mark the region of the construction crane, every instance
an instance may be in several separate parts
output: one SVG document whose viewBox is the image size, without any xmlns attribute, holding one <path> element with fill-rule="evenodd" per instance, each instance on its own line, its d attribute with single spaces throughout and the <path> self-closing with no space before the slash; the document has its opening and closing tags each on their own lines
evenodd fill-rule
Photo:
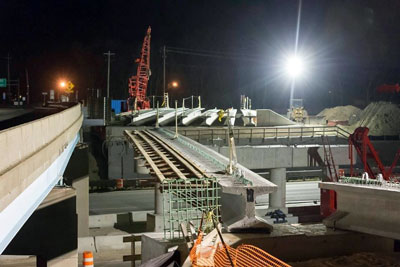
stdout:
<svg viewBox="0 0 400 267">
<path fill-rule="evenodd" d="M 390 180 L 393 170 L 400 156 L 400 148 L 397 152 L 395 156 L 392 164 L 389 168 L 385 168 L 385 167 L 380 159 L 378 154 L 368 137 L 369 128 L 365 127 L 358 127 L 349 137 L 349 145 L 350 171 L 353 176 L 353 145 L 359 156 L 364 167 L 364 171 L 367 172 L 369 177 L 374 179 L 376 177 L 368 161 L 370 159 L 375 162 L 379 170 L 382 175 L 384 180 Z"/>
<path fill-rule="evenodd" d="M 150 109 L 150 102 L 146 95 L 147 95 L 147 90 L 149 78 L 151 74 L 150 67 L 150 49 L 151 27 L 149 26 L 145 37 L 142 46 L 140 58 L 136 59 L 134 62 L 138 64 L 137 69 L 137 74 L 129 78 L 129 96 L 127 101 L 129 111 L 133 110 Z"/>
<path fill-rule="evenodd" d="M 381 85 L 376 89 L 378 93 L 389 93 L 393 94 L 396 93 L 400 93 L 400 88 L 399 84 L 390 85 L 386 84 L 382 84 L 384 85 Z"/>
</svg>

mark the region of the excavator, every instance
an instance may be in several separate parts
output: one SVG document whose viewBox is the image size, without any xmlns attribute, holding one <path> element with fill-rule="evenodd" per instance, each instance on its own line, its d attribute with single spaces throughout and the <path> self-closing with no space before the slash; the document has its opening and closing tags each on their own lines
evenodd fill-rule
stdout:
<svg viewBox="0 0 400 267">
<path fill-rule="evenodd" d="M 147 92 L 148 82 L 151 74 L 150 65 L 150 47 L 151 31 L 151 27 L 149 26 L 145 35 L 141 51 L 140 58 L 136 59 L 134 63 L 137 63 L 137 74 L 129 78 L 129 96 L 127 102 L 129 111 L 135 110 L 148 109 L 150 108 L 150 102 L 147 96 Z"/>
</svg>

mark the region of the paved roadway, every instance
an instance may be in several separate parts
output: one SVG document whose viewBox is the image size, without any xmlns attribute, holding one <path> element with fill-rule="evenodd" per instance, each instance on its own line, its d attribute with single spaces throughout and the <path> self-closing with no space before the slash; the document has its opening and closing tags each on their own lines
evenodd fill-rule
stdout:
<svg viewBox="0 0 400 267">
<path fill-rule="evenodd" d="M 117 191 L 98 193 L 91 193 L 89 196 L 89 211 L 90 215 L 101 214 L 119 213 L 123 213 L 131 211 L 139 211 L 154 210 L 154 190 L 132 190 L 128 191 Z"/>
<path fill-rule="evenodd" d="M 91 193 L 89 197 L 89 203 L 90 215 L 100 214 L 121 213 L 132 211 L 137 211 L 154 210 L 154 190 L 133 190 L 131 191 L 118 191 L 99 193 Z M 320 197 L 320 192 L 318 186 L 318 181 L 309 181 L 305 182 L 291 182 L 287 183 L 287 192 L 286 197 L 288 206 L 299 204 L 311 203 L 314 201 L 319 201 Z M 264 195 L 256 199 L 257 204 L 264 205 L 268 203 L 268 195 Z"/>
</svg>

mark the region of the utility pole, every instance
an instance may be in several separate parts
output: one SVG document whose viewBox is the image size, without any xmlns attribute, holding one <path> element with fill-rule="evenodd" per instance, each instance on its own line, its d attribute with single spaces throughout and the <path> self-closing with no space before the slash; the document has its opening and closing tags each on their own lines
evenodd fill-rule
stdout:
<svg viewBox="0 0 400 267">
<path fill-rule="evenodd" d="M 27 99 L 25 100 L 28 102 L 26 102 L 28 106 L 30 103 L 30 91 L 29 93 L 30 88 L 29 84 L 28 71 L 29 70 L 25 69 L 26 75 L 26 95 Z"/>
<path fill-rule="evenodd" d="M 115 53 L 112 53 L 109 51 L 106 53 L 103 54 L 106 55 L 108 59 L 108 64 L 107 81 L 107 98 L 108 100 L 110 96 L 109 92 L 110 80 L 110 57 L 115 55 Z"/>
<path fill-rule="evenodd" d="M 11 56 L 10 58 L 9 52 L 6 59 L 7 59 L 7 94 L 9 101 L 11 100 L 11 96 L 10 79 L 10 62 Z"/>
<path fill-rule="evenodd" d="M 165 97 L 166 87 L 166 47 L 164 44 L 163 49 L 163 97 Z"/>
</svg>

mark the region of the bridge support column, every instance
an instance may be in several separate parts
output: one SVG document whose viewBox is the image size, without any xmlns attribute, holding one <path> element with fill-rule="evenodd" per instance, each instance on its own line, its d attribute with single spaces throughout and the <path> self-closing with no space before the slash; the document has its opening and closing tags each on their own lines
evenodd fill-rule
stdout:
<svg viewBox="0 0 400 267">
<path fill-rule="evenodd" d="M 148 231 L 161 232 L 164 230 L 163 217 L 164 194 L 161 189 L 161 185 L 158 181 L 155 185 L 154 191 L 155 203 L 154 214 L 147 213 L 147 221 L 146 230 Z"/>
<path fill-rule="evenodd" d="M 155 186 L 155 214 L 160 215 L 164 214 L 163 213 L 163 193 L 161 192 L 160 183 L 156 183 Z"/>
<path fill-rule="evenodd" d="M 286 168 L 275 168 L 270 170 L 270 181 L 273 183 L 278 186 L 278 190 L 275 192 L 270 194 L 269 197 L 269 208 L 272 209 L 280 209 L 286 213 L 287 213 L 286 206 Z"/>
</svg>

